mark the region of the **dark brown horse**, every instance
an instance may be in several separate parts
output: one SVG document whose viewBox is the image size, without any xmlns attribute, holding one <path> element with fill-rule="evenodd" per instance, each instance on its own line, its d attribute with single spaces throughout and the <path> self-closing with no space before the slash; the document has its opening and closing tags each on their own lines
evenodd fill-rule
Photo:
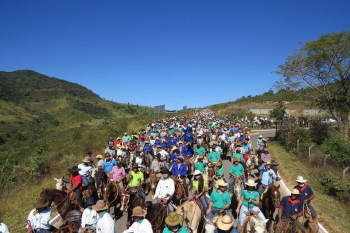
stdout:
<svg viewBox="0 0 350 233">
<path fill-rule="evenodd" d="M 55 189 L 46 189 L 41 192 L 40 197 L 44 197 L 48 202 L 49 200 L 49 205 L 51 205 L 53 201 L 57 208 L 57 210 L 60 215 L 64 220 L 66 215 L 69 211 L 76 209 L 79 209 L 79 207 L 77 203 L 76 204 L 73 196 L 75 195 L 67 194 L 66 192 Z"/>
<path fill-rule="evenodd" d="M 171 176 L 171 179 L 173 179 L 175 187 L 175 191 L 173 197 L 174 202 L 177 206 L 181 205 L 185 196 L 185 191 L 182 178 L 178 175 L 176 176 Z"/>
<path fill-rule="evenodd" d="M 104 202 L 107 203 L 108 207 L 109 207 L 108 212 L 110 212 L 112 206 L 113 208 L 114 206 L 114 216 L 116 216 L 116 207 L 121 201 L 122 191 L 118 185 L 119 184 L 117 184 L 113 182 L 109 182 L 107 183 L 102 183 L 101 186 L 101 192 L 103 199 Z"/>
<path fill-rule="evenodd" d="M 150 222 L 152 226 L 153 232 L 161 233 L 163 230 L 165 223 L 165 219 L 167 216 L 167 208 L 168 208 L 166 204 L 164 205 L 160 203 L 154 204 L 153 205 L 151 201 L 149 201 L 145 203 L 145 206 L 147 209 L 146 219 Z"/>
<path fill-rule="evenodd" d="M 143 207 L 144 204 L 143 201 L 140 191 L 136 188 L 130 188 L 126 191 L 125 191 L 122 197 L 120 210 L 126 212 L 127 212 L 127 219 L 126 228 L 129 228 L 131 224 L 131 217 L 133 208 L 137 207 L 135 206 L 139 206 Z"/>
<path fill-rule="evenodd" d="M 229 149 L 228 145 L 229 144 L 224 141 L 221 141 L 220 146 L 222 150 L 222 154 L 221 159 L 225 160 L 226 158 L 227 160 L 228 149 Z"/>
<path fill-rule="evenodd" d="M 149 188 L 148 188 L 151 192 L 151 199 L 153 200 L 155 193 L 156 188 L 159 181 L 156 176 L 157 175 L 153 173 L 153 175 L 152 173 L 149 177 L 150 179 Z"/>
<path fill-rule="evenodd" d="M 192 159 L 189 155 L 188 157 L 185 157 L 184 162 L 187 168 L 187 175 L 191 174 L 192 170 Z"/>
<path fill-rule="evenodd" d="M 268 222 L 272 222 L 274 211 L 275 213 L 276 208 L 279 208 L 281 196 L 279 190 L 280 185 L 276 186 L 272 185 L 268 187 L 266 192 L 262 194 L 262 211 L 266 218 L 267 219 L 272 220 Z"/>
</svg>

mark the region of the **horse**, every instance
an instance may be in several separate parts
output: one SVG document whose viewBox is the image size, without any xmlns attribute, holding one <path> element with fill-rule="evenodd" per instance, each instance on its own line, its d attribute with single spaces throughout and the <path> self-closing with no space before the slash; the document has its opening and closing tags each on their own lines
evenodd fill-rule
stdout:
<svg viewBox="0 0 350 233">
<path fill-rule="evenodd" d="M 160 203 L 154 204 L 150 201 L 147 201 L 145 204 L 146 210 L 147 208 L 147 213 L 145 217 L 150 222 L 152 226 L 153 232 L 161 233 L 163 230 L 165 223 L 165 219 L 167 215 L 167 208 L 168 208 L 166 204 L 165 205 Z"/>
<path fill-rule="evenodd" d="M 319 228 L 318 221 L 312 218 L 311 213 L 311 212 L 306 204 L 303 204 L 304 211 L 303 212 L 303 219 L 302 223 L 307 230 L 308 232 L 313 233 L 317 233 L 319 232 Z"/>
<path fill-rule="evenodd" d="M 182 178 L 178 175 L 176 176 L 171 176 L 172 180 L 173 179 L 175 187 L 175 191 L 173 197 L 174 204 L 178 206 L 182 204 L 182 202 L 185 197 L 185 191 Z"/>
<path fill-rule="evenodd" d="M 185 157 L 184 162 L 187 168 L 187 175 L 190 175 L 192 171 L 192 161 L 190 161 L 192 158 L 188 156 L 189 157 Z"/>
<path fill-rule="evenodd" d="M 151 192 L 151 198 L 153 201 L 154 197 L 156 188 L 159 181 L 156 176 L 156 174 L 152 173 L 154 174 L 152 174 L 148 177 L 150 178 L 149 189 Z"/>
<path fill-rule="evenodd" d="M 105 171 L 101 168 L 97 168 L 99 169 L 97 170 L 94 179 L 95 177 L 95 185 L 97 189 L 98 192 L 100 192 L 100 187 L 102 182 L 106 183 L 108 180 L 108 176 Z"/>
<path fill-rule="evenodd" d="M 121 211 L 128 214 L 127 219 L 126 228 L 129 228 L 131 223 L 131 217 L 133 208 L 137 207 L 135 206 L 140 206 L 142 207 L 144 205 L 142 197 L 140 192 L 138 188 L 129 188 L 129 189 L 125 191 L 122 197 L 120 211 Z"/>
<path fill-rule="evenodd" d="M 268 221 L 269 220 L 264 220 L 264 221 L 260 219 L 255 215 L 250 215 L 245 218 L 243 227 L 244 231 L 242 232 L 247 233 L 253 232 L 258 233 L 264 233 L 266 230 L 266 224 Z"/>
<path fill-rule="evenodd" d="M 279 189 L 280 185 L 276 186 L 272 185 L 269 185 L 267 189 L 262 195 L 261 197 L 262 201 L 262 211 L 266 218 L 266 219 L 273 220 L 273 215 L 275 211 L 276 208 L 279 208 L 281 195 L 279 191 Z"/>
<path fill-rule="evenodd" d="M 222 140 L 220 143 L 220 147 L 222 148 L 222 160 L 228 159 L 227 158 L 228 148 L 229 148 L 227 143 L 226 142 Z"/>
<path fill-rule="evenodd" d="M 64 178 L 65 177 L 60 178 L 60 179 L 53 177 L 56 182 L 56 189 L 59 190 L 63 191 L 67 191 L 69 187 L 68 188 L 69 184 L 69 180 Z"/>
<path fill-rule="evenodd" d="M 208 178 L 211 179 L 215 176 L 216 172 L 216 171 L 215 167 L 216 168 L 215 164 L 214 164 L 210 162 L 208 164 Z"/>
<path fill-rule="evenodd" d="M 183 216 L 183 221 L 181 225 L 185 226 L 188 229 L 193 233 L 201 232 L 203 231 L 204 223 L 204 219 L 203 217 L 205 213 L 202 213 L 202 212 L 198 205 L 193 201 L 187 201 L 182 204 L 182 205 L 178 207 L 174 206 L 174 209 L 175 207 L 177 213 Z"/>
<path fill-rule="evenodd" d="M 236 219 L 238 217 L 236 212 L 235 210 L 237 209 L 238 203 L 241 198 L 241 193 L 244 188 L 243 182 L 241 178 L 239 177 L 235 179 L 235 181 L 234 186 L 232 191 L 231 208 L 233 216 Z"/>
<path fill-rule="evenodd" d="M 66 192 L 55 189 L 45 189 L 40 193 L 40 197 L 44 197 L 46 199 L 45 200 L 49 201 L 49 205 L 50 207 L 53 201 L 56 206 L 58 212 L 62 218 L 63 219 L 65 219 L 66 214 L 70 211 L 72 210 L 79 209 L 79 205 L 72 200 L 74 195 L 68 194 Z"/>
<path fill-rule="evenodd" d="M 103 199 L 103 200 L 106 204 L 107 201 L 108 208 L 108 212 L 110 212 L 112 206 L 113 208 L 114 206 L 114 215 L 116 218 L 116 207 L 120 202 L 122 194 L 122 190 L 120 188 L 116 183 L 112 182 L 107 182 L 109 183 L 102 183 L 101 186 L 101 192 Z"/>
</svg>

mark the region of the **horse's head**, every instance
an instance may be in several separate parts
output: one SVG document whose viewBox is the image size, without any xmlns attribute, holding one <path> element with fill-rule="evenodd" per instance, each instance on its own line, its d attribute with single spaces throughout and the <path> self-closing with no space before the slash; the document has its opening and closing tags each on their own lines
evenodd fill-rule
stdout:
<svg viewBox="0 0 350 233">
<path fill-rule="evenodd" d="M 63 184 L 64 186 L 63 182 L 63 179 L 62 178 L 60 179 L 53 177 L 56 182 L 56 189 L 61 190 L 63 190 Z"/>
<path fill-rule="evenodd" d="M 130 198 L 130 191 L 126 191 L 122 198 L 121 202 L 121 206 L 120 209 L 123 213 L 123 211 L 126 212 L 127 210 L 128 205 Z"/>
<path fill-rule="evenodd" d="M 156 178 L 156 175 L 154 174 L 152 174 L 149 176 L 150 180 L 150 187 L 153 191 L 155 189 L 158 181 Z"/>
<path fill-rule="evenodd" d="M 269 194 L 270 194 L 269 196 L 271 197 L 273 204 L 275 208 L 279 208 L 280 204 L 280 195 L 281 197 L 279 190 L 280 185 L 276 186 L 270 186 L 270 190 Z"/>
<path fill-rule="evenodd" d="M 102 181 L 101 188 L 101 193 L 103 197 L 103 201 L 106 202 L 107 202 L 108 199 L 111 192 L 111 188 L 109 184 L 110 183 L 103 183 Z"/>
<path fill-rule="evenodd" d="M 261 220 L 256 216 L 251 216 L 249 220 L 250 229 L 254 229 L 254 232 L 259 233 L 264 233 L 266 229 L 266 223 L 270 220 L 266 219 L 268 220 Z"/>
</svg>

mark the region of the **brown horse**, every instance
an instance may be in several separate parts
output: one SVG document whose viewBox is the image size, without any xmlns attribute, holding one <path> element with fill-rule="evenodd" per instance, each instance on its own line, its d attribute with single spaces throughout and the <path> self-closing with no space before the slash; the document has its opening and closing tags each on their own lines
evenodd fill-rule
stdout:
<svg viewBox="0 0 350 233">
<path fill-rule="evenodd" d="M 173 179 L 175 187 L 175 191 L 173 197 L 174 202 L 177 206 L 181 205 L 183 200 L 185 196 L 185 191 L 182 178 L 178 175 L 176 176 L 171 176 L 171 179 Z"/>
<path fill-rule="evenodd" d="M 60 215 L 64 220 L 66 215 L 69 211 L 76 209 L 79 209 L 79 207 L 77 203 L 76 203 L 71 199 L 76 199 L 71 195 L 75 193 L 67 194 L 66 192 L 55 189 L 46 189 L 41 192 L 40 197 L 44 197 L 48 202 L 49 200 L 49 205 L 51 205 L 53 201 L 57 208 L 57 210 Z"/>
<path fill-rule="evenodd" d="M 153 201 L 154 197 L 156 188 L 159 181 L 156 176 L 157 175 L 153 173 L 153 175 L 152 173 L 149 177 L 150 179 L 149 188 L 151 192 L 151 198 Z"/>
<path fill-rule="evenodd" d="M 120 203 L 122 194 L 122 190 L 120 188 L 116 183 L 112 182 L 107 182 L 109 183 L 102 183 L 101 186 L 101 192 L 103 199 L 103 200 L 106 204 L 107 201 L 108 208 L 109 206 L 108 212 L 110 212 L 111 207 L 114 207 L 114 216 L 116 216 L 116 206 Z"/>
<path fill-rule="evenodd" d="M 267 219 L 272 220 L 268 222 L 272 222 L 273 218 L 273 215 L 277 207 L 278 208 L 279 208 L 281 195 L 279 191 L 279 189 L 280 185 L 277 186 L 271 185 L 267 188 L 267 191 L 262 194 L 262 211 L 266 218 Z"/>
<path fill-rule="evenodd" d="M 128 188 L 130 189 L 126 190 L 122 197 L 121 206 L 120 210 L 128 213 L 127 219 L 126 228 L 129 228 L 131 224 L 131 217 L 133 208 L 137 207 L 135 206 L 140 206 L 142 207 L 144 205 L 142 197 L 140 191 L 136 188 Z"/>
<path fill-rule="evenodd" d="M 216 172 L 216 168 L 215 164 L 214 164 L 210 162 L 208 164 L 208 179 L 210 180 L 215 176 Z"/>
<path fill-rule="evenodd" d="M 145 206 L 147 210 L 146 219 L 150 222 L 152 226 L 153 232 L 161 233 L 163 230 L 165 223 L 165 219 L 167 216 L 167 208 L 168 208 L 166 204 L 164 205 L 160 203 L 154 204 L 153 205 L 151 201 L 149 201 L 145 203 Z"/>
<path fill-rule="evenodd" d="M 185 157 L 184 162 L 187 168 L 187 175 L 191 174 L 192 170 L 192 160 L 191 160 L 192 158 L 188 156 L 189 157 Z"/>
</svg>

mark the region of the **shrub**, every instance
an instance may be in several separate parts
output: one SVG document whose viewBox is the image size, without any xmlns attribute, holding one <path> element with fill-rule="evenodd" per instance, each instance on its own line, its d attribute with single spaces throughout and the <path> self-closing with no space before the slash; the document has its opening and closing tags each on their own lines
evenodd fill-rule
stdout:
<svg viewBox="0 0 350 233">
<path fill-rule="evenodd" d="M 327 154 L 330 154 L 331 158 L 332 158 L 337 161 L 338 165 L 345 167 L 350 166 L 350 141 L 345 138 L 337 136 L 334 136 L 324 141 L 324 142 L 321 146 L 322 150 Z"/>
</svg>

